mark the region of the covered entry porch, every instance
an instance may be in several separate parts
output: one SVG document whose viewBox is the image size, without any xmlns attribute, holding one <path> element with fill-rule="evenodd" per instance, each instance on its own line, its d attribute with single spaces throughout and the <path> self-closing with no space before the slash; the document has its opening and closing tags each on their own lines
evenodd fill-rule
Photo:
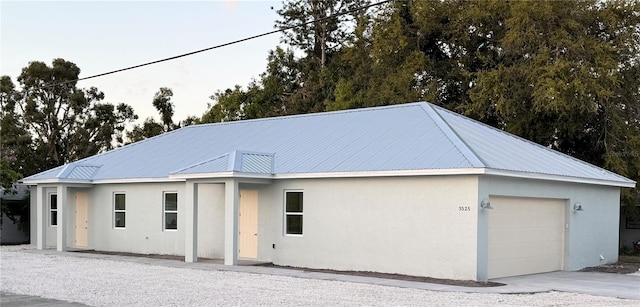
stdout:
<svg viewBox="0 0 640 307">
<path fill-rule="evenodd" d="M 66 251 L 69 247 L 84 248 L 88 247 L 89 228 L 88 230 L 89 200 L 88 194 L 92 185 L 83 183 L 59 183 L 52 184 L 39 184 L 31 191 L 36 193 L 35 202 L 35 212 L 36 248 L 42 250 L 53 245 L 59 251 Z"/>
<path fill-rule="evenodd" d="M 185 217 L 184 221 L 185 227 L 185 247 L 184 258 L 185 262 L 197 262 L 199 257 L 199 240 L 200 236 L 212 235 L 207 233 L 199 233 L 203 229 L 197 224 L 205 222 L 199 218 L 200 211 L 207 209 L 199 203 L 204 199 L 199 196 L 200 191 L 211 185 L 222 185 L 224 193 L 223 228 L 215 228 L 223 232 L 223 264 L 228 265 L 238 265 L 239 258 L 248 259 L 256 259 L 258 239 L 259 234 L 257 229 L 259 198 L 258 191 L 253 186 L 271 184 L 272 179 L 248 178 L 227 178 L 223 179 L 211 178 L 201 178 L 199 179 L 187 179 L 185 190 Z"/>
</svg>

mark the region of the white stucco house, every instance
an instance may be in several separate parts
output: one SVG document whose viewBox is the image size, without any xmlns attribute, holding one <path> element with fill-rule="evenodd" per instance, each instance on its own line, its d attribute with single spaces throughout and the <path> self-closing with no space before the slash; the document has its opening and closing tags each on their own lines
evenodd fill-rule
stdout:
<svg viewBox="0 0 640 307">
<path fill-rule="evenodd" d="M 558 270 L 572 270 L 618 261 L 619 188 L 636 186 L 634 181 L 427 103 L 412 103 L 392 106 L 191 126 L 65 165 L 24 179 L 32 194 L 32 241 L 40 248 L 83 248 L 107 251 L 183 255 L 188 263 L 203 258 L 223 258 L 226 265 L 236 265 L 239 259 L 253 259 L 285 266 L 394 273 L 439 278 L 485 281 L 492 278 Z"/>
</svg>

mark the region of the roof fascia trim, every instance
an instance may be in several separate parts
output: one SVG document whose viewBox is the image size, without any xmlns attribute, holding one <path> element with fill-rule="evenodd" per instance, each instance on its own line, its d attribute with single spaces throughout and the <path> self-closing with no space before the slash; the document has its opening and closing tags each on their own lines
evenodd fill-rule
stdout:
<svg viewBox="0 0 640 307">
<path fill-rule="evenodd" d="M 377 171 L 342 172 L 312 173 L 302 173 L 280 174 L 275 174 L 274 179 L 296 179 L 319 178 L 344 178 L 377 177 L 389 177 L 412 176 L 422 176 L 445 175 L 476 175 L 485 173 L 484 168 L 457 168 L 455 169 L 432 169 L 410 170 Z"/>
<path fill-rule="evenodd" d="M 479 157 L 468 145 L 439 114 L 434 108 L 434 106 L 428 103 L 423 103 L 421 106 L 442 132 L 446 135 L 448 140 L 456 147 L 473 167 L 477 168 L 486 167 L 486 163 L 479 158 Z"/>
<path fill-rule="evenodd" d="M 19 181 L 19 183 L 27 185 L 48 184 L 76 184 L 91 185 L 93 182 L 89 180 L 72 179 L 56 178 L 47 178 L 49 179 L 45 179 L 25 180 Z"/>
<path fill-rule="evenodd" d="M 247 173 L 231 171 L 229 172 L 205 173 L 181 174 L 176 174 L 170 175 L 170 178 L 181 179 L 193 179 L 216 178 L 244 178 L 267 179 L 272 179 L 276 178 L 271 174 L 255 173 Z"/>
<path fill-rule="evenodd" d="M 125 183 L 153 183 L 176 182 L 184 182 L 185 180 L 181 178 L 165 177 L 159 177 L 157 178 L 138 178 L 116 179 L 107 179 L 93 180 L 92 183 L 95 184 L 104 184 Z"/>
<path fill-rule="evenodd" d="M 578 183 L 600 185 L 620 187 L 624 187 L 635 188 L 635 181 L 617 181 L 586 178 L 564 176 L 547 174 L 512 171 L 508 170 L 490 169 L 486 169 L 485 175 L 492 175 L 504 177 L 545 180 L 550 181 L 556 181 Z"/>
</svg>

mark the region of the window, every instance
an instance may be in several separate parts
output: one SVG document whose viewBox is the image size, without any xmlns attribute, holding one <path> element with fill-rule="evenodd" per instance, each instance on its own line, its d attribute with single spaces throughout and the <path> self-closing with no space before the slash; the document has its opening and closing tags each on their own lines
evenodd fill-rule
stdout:
<svg viewBox="0 0 640 307">
<path fill-rule="evenodd" d="M 285 233 L 291 235 L 303 235 L 303 192 L 299 191 L 285 191 Z"/>
<path fill-rule="evenodd" d="M 126 224 L 125 225 L 126 209 L 126 197 L 124 193 L 114 193 L 114 228 L 124 228 Z"/>
<path fill-rule="evenodd" d="M 49 199 L 50 219 L 50 225 L 52 226 L 56 226 L 57 224 L 57 215 L 58 211 L 57 204 L 57 194 L 53 193 L 49 193 Z"/>
<path fill-rule="evenodd" d="M 164 230 L 177 230 L 177 193 L 173 192 L 164 192 Z"/>
</svg>

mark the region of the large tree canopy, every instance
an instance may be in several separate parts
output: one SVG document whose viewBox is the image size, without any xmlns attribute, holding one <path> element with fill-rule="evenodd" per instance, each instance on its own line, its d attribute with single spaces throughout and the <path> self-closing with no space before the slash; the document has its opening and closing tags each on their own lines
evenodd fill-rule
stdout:
<svg viewBox="0 0 640 307">
<path fill-rule="evenodd" d="M 276 49 L 270 53 L 267 72 L 246 87 L 239 86 L 214 94 L 212 108 L 202 118 L 208 122 L 374 106 L 425 100 L 477 119 L 485 123 L 639 181 L 640 177 L 640 2 L 632 0 L 585 0 L 568 3 L 557 1 L 520 1 L 408 0 L 390 2 L 380 7 L 361 11 L 341 18 L 315 23 L 288 31 L 282 37 L 292 50 Z M 321 18 L 367 2 L 297 0 L 284 3 L 277 26 L 287 26 Z M 623 189 L 623 204 L 640 204 L 639 189 Z"/>
<path fill-rule="evenodd" d="M 55 59 L 50 67 L 43 62 L 34 61 L 24 68 L 17 79 L 21 88 L 17 89 L 8 76 L 2 76 L 2 162 L 18 174 L 25 176 L 108 150 L 123 142 L 122 137 L 126 123 L 137 118 L 131 107 L 123 103 L 116 105 L 103 102 L 104 94 L 94 87 L 87 89 L 76 88 L 76 83 L 80 70 L 74 63 L 61 59 Z"/>
<path fill-rule="evenodd" d="M 108 150 L 123 143 L 122 137 L 125 124 L 137 118 L 131 107 L 123 103 L 116 105 L 103 102 L 104 94 L 94 87 L 87 89 L 76 88 L 76 81 L 81 71 L 74 63 L 61 59 L 54 59 L 51 66 L 41 62 L 31 62 L 22 71 L 17 80 L 19 84 L 18 89 L 9 76 L 0 76 L 0 169 L 1 183 L 4 193 L 13 193 L 14 183 L 23 177 Z M 28 230 L 28 204 L 29 200 L 10 201 L 2 198 L 1 212 L 14 221 L 19 221 L 22 229 Z"/>
</svg>

